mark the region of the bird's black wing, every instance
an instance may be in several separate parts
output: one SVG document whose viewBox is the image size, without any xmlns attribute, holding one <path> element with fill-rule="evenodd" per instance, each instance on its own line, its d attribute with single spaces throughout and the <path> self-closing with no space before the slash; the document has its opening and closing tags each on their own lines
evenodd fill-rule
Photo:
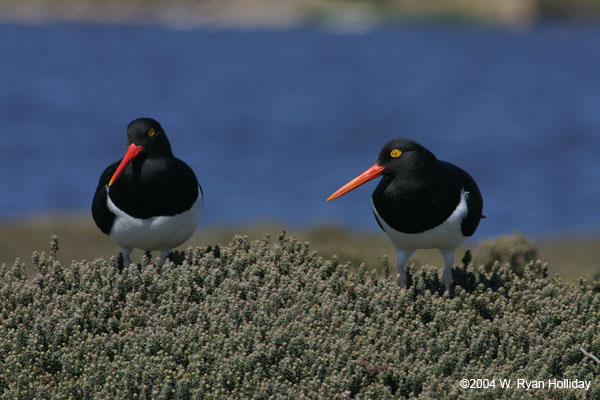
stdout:
<svg viewBox="0 0 600 400">
<path fill-rule="evenodd" d="M 440 161 L 455 177 L 463 183 L 463 188 L 467 195 L 466 199 L 468 212 L 461 224 L 461 230 L 464 236 L 472 236 L 477 228 L 482 216 L 483 201 L 481 193 L 476 183 L 470 175 L 460 168 L 452 164 L 446 162 Z"/>
<path fill-rule="evenodd" d="M 468 179 L 464 189 L 469 194 L 466 200 L 467 201 L 468 213 L 461 223 L 461 229 L 464 236 L 472 236 L 479 225 L 480 219 L 484 216 L 482 215 L 483 201 L 482 196 L 478 187 L 474 180 L 467 174 Z"/>
<path fill-rule="evenodd" d="M 117 169 L 120 162 L 119 160 L 105 169 L 100 178 L 92 203 L 92 215 L 95 222 L 99 229 L 104 233 L 108 235 L 112 227 L 115 217 L 115 215 L 108 209 L 107 202 L 107 186 L 112 176 Z"/>
</svg>

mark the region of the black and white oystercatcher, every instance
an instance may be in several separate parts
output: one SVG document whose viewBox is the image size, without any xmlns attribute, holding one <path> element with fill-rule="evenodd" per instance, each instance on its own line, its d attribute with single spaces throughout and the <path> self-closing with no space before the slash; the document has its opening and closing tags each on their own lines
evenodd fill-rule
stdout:
<svg viewBox="0 0 600 400">
<path fill-rule="evenodd" d="M 372 179 L 383 176 L 372 195 L 372 205 L 376 220 L 395 246 L 397 253 L 398 285 L 403 288 L 406 284 L 405 264 L 416 249 L 438 248 L 445 261 L 445 268 L 442 275 L 445 288 L 449 293 L 452 281 L 452 266 L 456 250 L 465 238 L 473 235 L 482 217 L 483 200 L 479 188 L 471 176 L 457 166 L 437 159 L 434 154 L 421 145 L 409 139 L 401 138 L 388 142 L 381 151 L 376 163 L 364 172 L 331 195 L 327 201 L 336 199 Z"/>
<path fill-rule="evenodd" d="M 158 122 L 150 118 L 140 118 L 131 122 L 127 127 L 128 147 L 124 158 L 111 165 L 102 173 L 92 204 L 92 215 L 97 226 L 121 247 L 124 264 L 129 266 L 131 253 L 134 248 L 150 251 L 159 250 L 163 262 L 174 248 L 184 243 L 195 231 L 201 215 L 203 196 L 202 190 L 192 169 L 184 162 L 174 156 L 169 142 L 164 130 Z"/>
</svg>

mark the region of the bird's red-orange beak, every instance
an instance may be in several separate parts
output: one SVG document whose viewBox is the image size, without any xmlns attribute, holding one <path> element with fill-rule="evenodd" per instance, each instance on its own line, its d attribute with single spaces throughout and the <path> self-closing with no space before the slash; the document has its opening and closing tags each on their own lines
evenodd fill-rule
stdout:
<svg viewBox="0 0 600 400">
<path fill-rule="evenodd" d="M 385 167 L 381 166 L 377 163 L 375 164 L 358 176 L 339 189 L 330 196 L 327 201 L 333 200 L 353 190 L 367 182 L 380 176 Z"/>
<path fill-rule="evenodd" d="M 111 178 L 108 185 L 111 186 L 119 177 L 121 175 L 128 164 L 135 159 L 140 152 L 144 148 L 141 146 L 139 146 L 133 143 L 131 143 L 128 147 L 127 151 L 125 155 L 119 165 L 117 169 Z"/>
</svg>

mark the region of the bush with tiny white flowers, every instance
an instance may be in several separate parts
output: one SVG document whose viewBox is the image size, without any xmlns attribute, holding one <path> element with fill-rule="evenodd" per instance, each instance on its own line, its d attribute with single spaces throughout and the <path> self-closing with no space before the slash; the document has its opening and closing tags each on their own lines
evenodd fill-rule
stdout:
<svg viewBox="0 0 600 400">
<path fill-rule="evenodd" d="M 362 266 L 353 274 L 335 258 L 325 259 L 310 251 L 309 246 L 282 235 L 275 241 L 266 238 L 252 243 L 240 235 L 221 248 L 190 248 L 178 256 L 178 264 L 145 258 L 140 266 L 120 268 L 116 258 L 60 264 L 57 260 L 58 241 L 53 237 L 48 255 L 34 253 L 32 261 L 39 272 L 33 280 L 27 279 L 23 262 L 0 267 L 0 397 L 6 399 L 246 399 L 288 398 L 332 399 L 429 398 L 433 399 L 498 398 L 600 398 L 600 365 L 579 349 L 600 356 L 600 282 L 581 282 L 576 288 L 548 276 L 544 264 L 530 263 L 519 277 L 507 266 L 495 265 L 490 272 L 468 266 L 454 267 L 455 295 L 441 294 L 443 286 L 435 267 L 408 268 L 409 289 L 400 291 L 391 277 L 381 277 Z M 589 390 L 546 389 L 534 392 L 513 387 L 478 389 L 462 389 L 458 381 L 465 379 L 575 379 L 592 381 Z"/>
</svg>

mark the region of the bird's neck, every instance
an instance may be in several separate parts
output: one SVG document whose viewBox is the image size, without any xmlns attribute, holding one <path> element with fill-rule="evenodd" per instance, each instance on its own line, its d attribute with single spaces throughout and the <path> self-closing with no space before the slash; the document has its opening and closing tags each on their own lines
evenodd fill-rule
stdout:
<svg viewBox="0 0 600 400">
<path fill-rule="evenodd" d="M 405 198 L 415 197 L 419 194 L 430 192 L 439 185 L 439 182 L 442 178 L 440 174 L 439 168 L 435 168 L 435 165 L 422 166 L 416 165 L 412 168 L 403 170 L 398 172 L 392 176 L 387 176 L 382 180 L 383 188 L 387 197 L 396 201 L 398 196 Z"/>
<path fill-rule="evenodd" d="M 154 149 L 152 152 L 148 153 L 147 158 L 152 159 L 162 159 L 173 158 L 174 156 L 171 150 L 170 146 L 164 146 L 159 149 Z"/>
</svg>

